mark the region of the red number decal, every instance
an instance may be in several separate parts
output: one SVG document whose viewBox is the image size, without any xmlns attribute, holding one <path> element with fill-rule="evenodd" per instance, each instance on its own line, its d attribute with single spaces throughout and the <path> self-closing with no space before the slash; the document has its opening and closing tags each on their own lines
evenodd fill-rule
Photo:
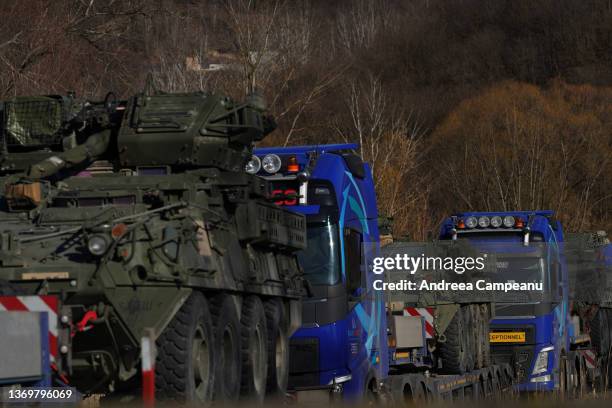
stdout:
<svg viewBox="0 0 612 408">
<path fill-rule="evenodd" d="M 283 190 L 277 189 L 275 190 L 273 190 L 271 196 L 272 194 L 272 198 L 273 198 L 280 195 L 282 196 L 283 194 Z M 283 200 L 278 200 L 273 202 L 277 205 L 283 205 Z"/>
<path fill-rule="evenodd" d="M 297 204 L 297 194 L 296 190 L 292 189 L 288 189 L 284 191 L 285 196 L 293 195 L 295 197 L 284 201 L 284 204 L 287 206 L 292 206 Z"/>
<path fill-rule="evenodd" d="M 271 195 L 273 199 L 278 196 L 282 197 L 291 196 L 295 196 L 289 199 L 273 201 L 277 205 L 293 206 L 298 204 L 297 193 L 295 189 L 289 189 L 285 190 L 277 189 L 273 190 Z"/>
</svg>

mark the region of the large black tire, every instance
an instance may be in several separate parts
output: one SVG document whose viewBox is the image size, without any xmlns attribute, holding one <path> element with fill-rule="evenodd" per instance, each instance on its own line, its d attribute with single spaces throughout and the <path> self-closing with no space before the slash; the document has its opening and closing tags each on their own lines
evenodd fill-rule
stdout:
<svg viewBox="0 0 612 408">
<path fill-rule="evenodd" d="M 233 401 L 237 400 L 240 394 L 241 378 L 241 329 L 237 307 L 232 297 L 224 295 L 219 295 L 213 299 L 212 306 L 212 310 L 215 340 L 215 348 L 218 355 L 218 363 L 216 373 L 215 400 L 228 401 Z"/>
<path fill-rule="evenodd" d="M 206 402 L 212 400 L 215 381 L 216 354 L 214 348 L 214 341 L 212 321 L 207 301 L 201 293 L 194 291 L 173 318 L 169 324 L 156 341 L 157 352 L 155 372 L 155 381 L 156 391 L 159 399 L 170 399 L 188 402 Z"/>
<path fill-rule="evenodd" d="M 439 344 L 439 357 L 442 362 L 442 372 L 446 374 L 464 374 L 468 369 L 470 363 L 469 358 L 470 349 L 469 345 L 470 341 L 468 339 L 469 335 L 466 330 L 464 308 L 460 308 L 455 314 L 449 325 L 444 333 L 445 341 Z"/>
<path fill-rule="evenodd" d="M 242 328 L 241 334 L 242 358 L 241 395 L 247 399 L 259 403 L 263 402 L 266 392 L 266 383 L 268 371 L 268 347 L 267 324 L 266 316 L 263 304 L 258 296 L 251 296 L 245 299 L 242 310 L 241 324 Z"/>
<path fill-rule="evenodd" d="M 265 310 L 267 322 L 268 334 L 268 364 L 267 391 L 270 396 L 282 396 L 286 393 L 289 374 L 289 339 L 286 318 L 282 302 L 278 300 L 274 299 L 265 302 Z"/>
</svg>

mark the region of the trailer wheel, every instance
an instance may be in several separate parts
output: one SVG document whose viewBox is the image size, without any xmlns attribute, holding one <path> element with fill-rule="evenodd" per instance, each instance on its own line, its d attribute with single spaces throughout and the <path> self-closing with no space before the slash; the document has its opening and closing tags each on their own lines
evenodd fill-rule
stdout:
<svg viewBox="0 0 612 408">
<path fill-rule="evenodd" d="M 513 383 L 514 385 L 515 375 L 514 371 L 510 366 L 506 365 L 503 368 L 503 379 L 504 383 L 505 391 L 509 392 L 513 392 L 515 391 L 513 387 L 512 388 Z"/>
<path fill-rule="evenodd" d="M 603 357 L 604 361 L 608 361 L 611 352 L 610 345 L 611 347 L 610 336 L 610 327 L 608 315 L 605 309 L 600 308 L 595 315 L 591 322 L 591 337 L 592 343 L 599 356 Z"/>
<path fill-rule="evenodd" d="M 372 405 L 378 402 L 377 385 L 377 381 L 375 376 L 373 373 L 369 373 L 364 384 L 364 402 L 368 405 Z"/>
<path fill-rule="evenodd" d="M 503 384 L 502 379 L 501 372 L 495 369 L 493 381 L 494 394 L 496 399 L 502 399 Z"/>
<path fill-rule="evenodd" d="M 486 399 L 488 394 L 488 387 L 486 377 L 485 375 L 481 374 L 479 378 L 478 385 L 479 390 L 478 395 L 479 395 L 479 399 Z"/>
<path fill-rule="evenodd" d="M 461 307 L 456 313 L 444 333 L 447 340 L 439 344 L 439 354 L 442 361 L 442 371 L 447 374 L 463 374 L 468 370 L 469 362 L 469 355 L 470 351 L 468 338 L 469 336 L 466 331 L 466 327 L 464 323 L 464 313 Z"/>
<path fill-rule="evenodd" d="M 289 338 L 286 327 L 287 327 L 285 314 L 282 302 L 278 300 L 268 300 L 264 305 L 267 322 L 268 344 L 268 365 L 267 388 L 267 394 L 284 396 L 287 388 L 289 373 Z"/>
<path fill-rule="evenodd" d="M 241 341 L 242 349 L 241 353 L 242 357 L 242 368 L 241 395 L 257 402 L 262 402 L 266 391 L 266 383 L 268 368 L 268 347 L 267 324 L 264 307 L 258 296 L 250 296 L 244 302 L 241 322 L 242 330 L 242 337 Z"/>
<path fill-rule="evenodd" d="M 240 336 L 241 330 L 240 323 L 236 306 L 231 296 L 219 295 L 213 301 L 212 313 L 214 317 L 215 343 L 217 353 L 219 357 L 216 375 L 217 379 L 217 384 L 215 388 L 215 400 L 235 400 L 239 397 L 241 382 L 241 340 Z"/>
<path fill-rule="evenodd" d="M 422 382 L 416 379 L 411 379 L 409 375 L 401 375 L 399 376 L 391 376 L 391 387 L 393 402 L 398 406 L 415 406 L 417 402 L 425 400 L 424 385 Z"/>
<path fill-rule="evenodd" d="M 215 381 L 216 354 L 214 352 L 214 339 L 212 321 L 207 301 L 201 293 L 194 291 L 173 318 L 169 324 L 156 341 L 157 353 L 155 371 L 155 384 L 158 395 L 161 399 L 173 399 L 183 401 L 206 402 L 212 400 Z"/>
<path fill-rule="evenodd" d="M 583 357 L 577 354 L 575 361 L 576 389 L 576 397 L 581 398 L 587 390 L 587 386 L 586 363 Z"/>
<path fill-rule="evenodd" d="M 560 359 L 559 374 L 559 387 L 558 392 L 560 397 L 563 398 L 566 396 L 568 389 L 568 379 L 567 360 L 565 355 L 562 355 Z"/>
</svg>

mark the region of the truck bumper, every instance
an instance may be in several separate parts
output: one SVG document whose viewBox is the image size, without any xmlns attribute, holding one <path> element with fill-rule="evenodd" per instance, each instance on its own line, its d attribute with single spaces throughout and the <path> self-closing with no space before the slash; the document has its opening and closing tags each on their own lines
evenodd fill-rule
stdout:
<svg viewBox="0 0 612 408">
<path fill-rule="evenodd" d="M 522 392 L 550 392 L 556 390 L 555 383 L 555 378 L 554 374 L 550 372 L 545 372 L 547 373 L 542 373 L 535 376 L 531 375 L 526 379 L 515 386 L 517 391 Z"/>
<path fill-rule="evenodd" d="M 323 386 L 305 387 L 289 391 L 290 398 L 293 402 L 301 404 L 328 404 L 338 402 L 342 399 L 343 388 L 341 383 L 333 386 Z"/>
<path fill-rule="evenodd" d="M 553 380 L 542 382 L 536 382 L 522 383 L 516 385 L 516 390 L 520 392 L 550 392 L 555 390 L 555 384 Z"/>
</svg>

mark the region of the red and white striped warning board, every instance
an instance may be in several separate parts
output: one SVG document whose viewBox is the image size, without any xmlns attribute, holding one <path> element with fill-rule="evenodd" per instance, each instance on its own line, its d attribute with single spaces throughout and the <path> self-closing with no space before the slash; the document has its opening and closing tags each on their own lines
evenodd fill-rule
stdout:
<svg viewBox="0 0 612 408">
<path fill-rule="evenodd" d="M 48 312 L 49 339 L 50 357 L 52 362 L 56 361 L 58 354 L 58 304 L 57 297 L 53 296 L 0 296 L 0 312 L 7 311 L 19 311 L 42 312 Z"/>
<path fill-rule="evenodd" d="M 591 350 L 582 350 L 581 352 L 584 357 L 587 369 L 593 369 L 595 368 L 597 364 L 597 360 L 595 351 Z"/>
<path fill-rule="evenodd" d="M 433 338 L 435 333 L 434 324 L 434 320 L 435 308 L 422 308 L 406 307 L 404 310 L 404 315 L 409 316 L 421 316 L 425 319 L 425 324 L 426 338 L 428 339 Z"/>
</svg>

